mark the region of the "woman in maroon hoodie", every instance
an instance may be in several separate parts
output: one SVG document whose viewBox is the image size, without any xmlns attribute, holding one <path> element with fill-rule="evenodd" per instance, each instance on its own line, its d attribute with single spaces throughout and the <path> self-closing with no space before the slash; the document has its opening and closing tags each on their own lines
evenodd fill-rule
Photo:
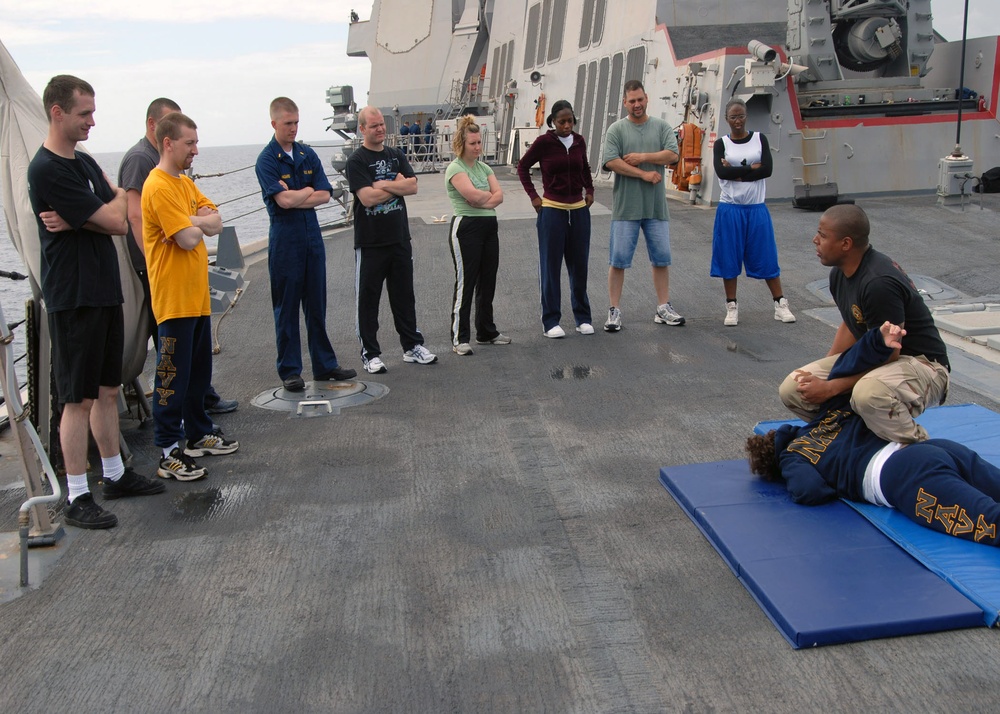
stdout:
<svg viewBox="0 0 1000 714">
<path fill-rule="evenodd" d="M 563 259 L 566 264 L 571 292 L 571 301 L 577 332 L 586 335 L 594 334 L 587 288 L 591 223 L 589 209 L 594 199 L 594 190 L 585 141 L 581 135 L 574 132 L 576 118 L 569 101 L 559 100 L 554 103 L 546 124 L 552 128 L 537 138 L 518 163 L 518 175 L 538 215 L 539 263 L 543 332 L 546 337 L 559 338 L 566 336 L 560 324 L 561 312 L 560 278 Z M 531 180 L 530 170 L 536 163 L 541 167 L 543 194 L 540 198 Z"/>
</svg>

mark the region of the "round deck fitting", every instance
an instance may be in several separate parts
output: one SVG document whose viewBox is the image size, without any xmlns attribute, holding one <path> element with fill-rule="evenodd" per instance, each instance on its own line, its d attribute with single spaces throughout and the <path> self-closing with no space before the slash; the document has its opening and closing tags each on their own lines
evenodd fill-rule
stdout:
<svg viewBox="0 0 1000 714">
<path fill-rule="evenodd" d="M 263 392 L 254 397 L 250 402 L 255 406 L 266 409 L 289 412 L 293 418 L 315 417 L 339 414 L 342 408 L 367 404 L 386 395 L 389 391 L 388 387 L 381 383 L 356 380 L 344 381 L 319 381 L 307 382 L 302 392 L 291 392 L 280 386 Z"/>
</svg>

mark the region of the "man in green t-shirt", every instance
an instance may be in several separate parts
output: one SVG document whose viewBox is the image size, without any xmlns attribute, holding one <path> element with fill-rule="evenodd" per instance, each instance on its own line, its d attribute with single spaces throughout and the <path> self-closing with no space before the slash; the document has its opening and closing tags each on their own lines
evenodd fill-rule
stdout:
<svg viewBox="0 0 1000 714">
<path fill-rule="evenodd" d="M 641 81 L 630 80 L 624 84 L 624 103 L 628 114 L 608 128 L 603 159 L 603 166 L 616 174 L 614 183 L 608 284 L 610 307 L 604 331 L 616 332 L 621 329 L 621 315 L 619 307 L 624 281 L 625 269 L 630 268 L 641 228 L 645 237 L 658 304 L 654 317 L 657 324 L 683 325 L 686 321 L 669 303 L 669 267 L 671 260 L 669 233 L 669 216 L 663 184 L 665 166 L 678 162 L 678 146 L 673 129 L 664 121 L 646 114 L 648 99 Z"/>
</svg>

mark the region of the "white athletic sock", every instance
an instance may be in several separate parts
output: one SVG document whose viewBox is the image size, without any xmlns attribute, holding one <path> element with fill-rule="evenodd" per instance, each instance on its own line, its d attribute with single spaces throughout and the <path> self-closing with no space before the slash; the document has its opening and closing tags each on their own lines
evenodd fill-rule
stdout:
<svg viewBox="0 0 1000 714">
<path fill-rule="evenodd" d="M 102 458 L 103 479 L 109 481 L 115 482 L 119 480 L 124 473 L 125 469 L 120 452 L 111 458 Z"/>
<path fill-rule="evenodd" d="M 86 473 L 79 475 L 73 475 L 67 474 L 68 496 L 68 500 L 71 504 L 77 497 L 89 492 L 88 482 Z"/>
<path fill-rule="evenodd" d="M 175 448 L 179 448 L 179 444 L 180 443 L 176 442 L 172 445 L 167 447 L 163 447 L 163 457 L 165 458 L 170 456 L 171 451 Z"/>
</svg>

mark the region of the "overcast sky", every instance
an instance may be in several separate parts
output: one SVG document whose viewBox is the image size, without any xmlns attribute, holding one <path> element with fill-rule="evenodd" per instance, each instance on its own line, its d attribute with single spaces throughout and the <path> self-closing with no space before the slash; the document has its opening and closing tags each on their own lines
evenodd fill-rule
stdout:
<svg viewBox="0 0 1000 714">
<path fill-rule="evenodd" d="M 268 114 L 269 101 L 280 94 L 290 96 L 300 107 L 300 138 L 312 141 L 334 138 L 325 129 L 330 111 L 324 96 L 330 85 L 352 84 L 358 104 L 363 104 L 368 89 L 370 65 L 367 59 L 346 57 L 348 19 L 352 8 L 365 20 L 370 16 L 371 0 L 298 0 L 286 3 L 271 0 L 85 0 L 74 4 L 62 0 L 0 0 L 0 38 L 39 95 L 52 75 L 63 73 L 78 75 L 93 84 L 97 93 L 96 125 L 86 145 L 91 152 L 124 151 L 141 136 L 146 107 L 154 97 L 169 96 L 197 121 L 202 146 L 264 144 L 272 135 Z M 1000 0 L 970 0 L 970 37 L 1000 33 Z M 936 29 L 949 40 L 961 38 L 964 0 L 932 0 Z"/>
<path fill-rule="evenodd" d="M 62 0 L 0 0 L 0 39 L 39 96 L 52 75 L 66 73 L 80 76 L 95 86 L 97 111 L 87 147 L 92 153 L 125 150 L 143 134 L 145 111 L 151 100 L 162 95 L 174 99 L 198 123 L 201 146 L 264 144 L 273 135 L 267 109 L 274 96 L 290 96 L 300 108 L 300 138 L 313 141 L 332 140 L 325 120 L 332 112 L 324 96 L 329 85 L 352 84 L 359 104 L 364 103 L 371 69 L 368 59 L 345 56 L 350 11 L 354 8 L 364 20 L 370 15 L 372 0 L 298 0 L 289 3 L 255 0 L 84 0 L 75 4 Z"/>
</svg>

